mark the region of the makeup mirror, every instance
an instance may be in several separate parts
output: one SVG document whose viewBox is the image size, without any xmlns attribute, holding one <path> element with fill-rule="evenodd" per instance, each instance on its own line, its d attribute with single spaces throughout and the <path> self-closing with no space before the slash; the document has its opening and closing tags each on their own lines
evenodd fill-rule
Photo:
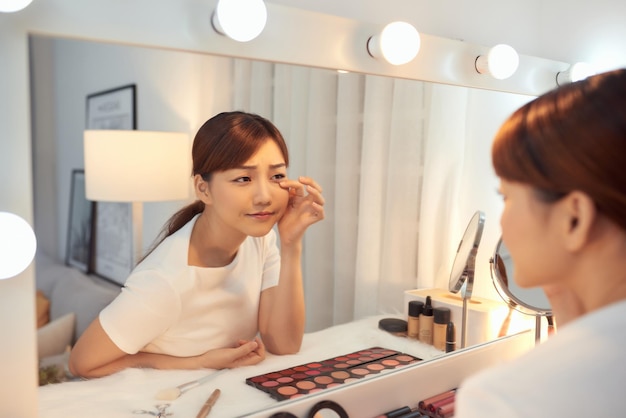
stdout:
<svg viewBox="0 0 626 418">
<path fill-rule="evenodd" d="M 539 340 L 541 331 L 541 316 L 551 316 L 551 306 L 545 294 L 542 289 L 537 287 L 528 289 L 520 287 L 514 279 L 514 267 L 513 260 L 507 247 L 500 237 L 493 256 L 490 260 L 490 268 L 493 284 L 501 298 L 505 301 L 511 310 L 516 310 L 524 314 L 536 316 L 536 340 Z"/>
<path fill-rule="evenodd" d="M 460 291 L 463 302 L 461 340 L 461 348 L 465 348 L 466 344 L 468 308 L 468 303 L 472 293 L 475 269 L 476 255 L 484 227 L 485 217 L 484 213 L 480 211 L 476 211 L 472 217 L 458 246 L 455 258 L 449 280 L 449 291 L 456 294 Z"/>
<path fill-rule="evenodd" d="M 39 125 L 34 138 L 34 148 L 40 150 L 54 147 L 50 132 L 59 137 L 53 152 L 38 152 L 36 158 L 35 195 L 37 225 L 59 225 L 62 236 L 67 216 L 63 207 L 68 200 L 66 175 L 56 168 L 80 165 L 80 143 L 84 122 L 84 102 L 86 94 L 124 83 L 138 82 L 138 128 L 186 130 L 208 111 L 199 111 L 193 99 L 198 99 L 203 106 L 209 106 L 219 98 L 235 96 L 233 107 L 262 104 L 272 110 L 272 118 L 287 127 L 289 140 L 301 136 L 301 142 L 291 144 L 292 167 L 298 172 L 300 167 L 319 178 L 331 195 L 338 196 L 333 205 L 347 205 L 348 210 L 337 210 L 307 235 L 305 276 L 315 278 L 306 289 L 307 322 L 311 331 L 390 310 L 387 306 L 401 303 L 403 289 L 415 288 L 417 243 L 409 228 L 416 228 L 415 213 L 426 205 L 432 205 L 431 213 L 438 211 L 441 198 L 433 193 L 419 195 L 418 191 L 432 189 L 446 193 L 451 189 L 427 184 L 415 188 L 405 181 L 419 181 L 417 161 L 437 161 L 439 156 L 451 157 L 450 149 L 456 141 L 465 141 L 466 131 L 447 131 L 451 115 L 461 118 L 481 117 L 470 126 L 496 126 L 504 116 L 498 113 L 505 107 L 516 108 L 525 97 L 458 86 L 445 86 L 414 80 L 401 80 L 220 56 L 144 48 L 33 35 L 30 40 L 33 59 L 37 60 L 31 71 L 36 75 L 33 92 L 33 103 L 38 107 L 34 117 L 55 114 L 54 123 Z M 288 79 L 293 81 L 289 95 L 299 103 L 309 96 L 317 101 L 335 91 L 347 91 L 360 100 L 371 97 L 367 104 L 332 106 L 316 105 L 315 111 L 305 111 L 290 103 L 270 101 L 273 96 L 284 99 L 287 95 L 279 94 Z M 464 298 L 472 295 L 474 267 L 473 239 L 469 239 L 461 269 L 463 274 L 471 257 L 471 276 L 458 274 Z M 154 226 L 159 229 L 163 222 L 157 216 L 173 213 L 162 203 L 151 203 L 144 206 L 144 233 Z M 388 201 L 386 208 L 380 205 L 380 194 L 369 193 L 372 189 L 355 181 L 360 177 L 377 185 L 380 178 L 401 179 L 389 182 Z M 426 181 L 438 181 L 445 167 L 435 164 L 425 168 L 422 177 Z M 345 156 L 347 151 L 354 152 L 365 135 L 369 145 L 365 160 Z M 442 229 L 433 224 L 422 223 L 418 231 L 428 242 L 432 234 L 442 235 Z M 462 185 L 466 191 L 480 185 L 480 170 L 472 170 L 471 182 Z M 415 128 L 441 147 L 430 147 L 426 137 L 415 142 L 409 134 Z M 329 133 L 327 120 L 343 127 L 337 140 Z M 467 232 L 474 238 L 482 231 L 482 222 L 475 221 Z M 392 108 L 402 111 L 387 121 L 380 117 Z M 383 288 L 379 303 L 372 303 L 372 291 Z M 54 76 L 60 78 L 56 89 L 43 82 Z M 38 96 L 42 89 L 58 92 L 58 97 Z M 55 60 L 53 67 L 42 65 L 41 56 Z M 179 80 L 175 85 L 161 81 L 160 75 Z M 340 150 L 342 155 L 337 158 L 321 149 Z M 169 64 L 177 71 L 175 76 L 162 70 Z M 198 86 L 212 93 L 198 98 Z M 164 52 L 176 54 L 175 59 L 162 60 Z M 439 258 L 423 256 L 422 266 Z M 468 142 L 467 147 L 479 151 L 477 143 Z M 324 123 L 313 122 L 312 116 L 322 117 Z M 392 89 L 398 96 L 391 107 Z M 130 66 L 132 71 L 120 69 L 121 63 Z M 306 123 L 301 122 L 303 113 L 309 115 Z M 308 82 L 316 87 L 301 90 Z M 360 93 L 364 87 L 375 95 Z M 483 106 L 470 106 L 480 99 Z M 334 257 L 335 246 L 342 257 Z M 359 135 L 352 143 L 352 131 Z M 365 243 L 354 244 L 359 236 Z M 445 177 L 457 176 L 448 170 Z M 356 256 L 362 259 L 357 270 Z M 394 147 L 381 147 L 389 141 Z M 390 160 L 389 169 L 381 164 Z M 379 229 L 383 235 L 371 235 Z M 409 199 L 406 190 L 414 191 Z M 54 239 L 51 248 L 59 247 Z M 480 138 L 491 138 L 486 132 Z M 432 153 L 421 155 L 421 149 Z M 52 172 L 41 169 L 54 168 Z"/>
</svg>

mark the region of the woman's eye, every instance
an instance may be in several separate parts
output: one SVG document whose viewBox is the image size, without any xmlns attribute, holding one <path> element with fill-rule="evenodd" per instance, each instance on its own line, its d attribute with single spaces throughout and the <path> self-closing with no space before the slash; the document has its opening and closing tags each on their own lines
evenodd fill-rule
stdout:
<svg viewBox="0 0 626 418">
<path fill-rule="evenodd" d="M 286 178 L 286 175 L 281 173 L 279 174 L 275 174 L 277 175 L 272 176 L 272 179 L 278 181 L 282 180 Z"/>
<path fill-rule="evenodd" d="M 233 181 L 237 183 L 242 183 L 251 181 L 251 178 L 246 176 L 245 176 L 234 179 L 236 180 Z"/>
</svg>

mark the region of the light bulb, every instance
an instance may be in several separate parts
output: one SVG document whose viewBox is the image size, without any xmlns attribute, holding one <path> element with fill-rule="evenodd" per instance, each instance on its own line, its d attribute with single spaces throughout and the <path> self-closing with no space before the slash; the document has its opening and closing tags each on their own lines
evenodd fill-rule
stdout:
<svg viewBox="0 0 626 418">
<path fill-rule="evenodd" d="M 367 45 L 368 51 L 372 56 L 377 58 L 382 57 L 388 62 L 393 65 L 401 65 L 409 62 L 415 58 L 419 51 L 421 42 L 419 32 L 409 23 L 397 21 L 386 25 L 380 34 L 372 36 L 368 41 Z"/>
<path fill-rule="evenodd" d="M 508 45 L 504 44 L 500 44 L 491 48 L 487 54 L 485 55 L 478 56 L 475 62 L 476 71 L 482 74 L 488 73 L 493 77 L 500 80 L 508 78 L 514 74 L 518 67 L 519 63 L 519 57 L 515 49 Z"/>
<path fill-rule="evenodd" d="M 33 0 L 0 0 L 0 12 L 4 12 L 9 13 L 19 11 L 27 7 Z"/>
<path fill-rule="evenodd" d="M 557 85 L 560 86 L 565 84 L 582 80 L 596 73 L 592 66 L 586 63 L 582 62 L 578 62 L 570 66 L 566 71 L 562 72 L 558 72 L 556 78 Z"/>
<path fill-rule="evenodd" d="M 0 279 L 7 279 L 16 276 L 26 269 L 32 261 L 34 257 L 36 249 L 36 238 L 32 228 L 26 221 L 17 215 L 7 212 L 0 212 Z"/>
<path fill-rule="evenodd" d="M 216 31 L 229 37 L 234 40 L 241 42 L 247 42 L 257 37 L 264 29 L 267 19 L 267 10 L 263 0 L 219 0 L 215 11 L 212 17 L 212 23 Z"/>
</svg>

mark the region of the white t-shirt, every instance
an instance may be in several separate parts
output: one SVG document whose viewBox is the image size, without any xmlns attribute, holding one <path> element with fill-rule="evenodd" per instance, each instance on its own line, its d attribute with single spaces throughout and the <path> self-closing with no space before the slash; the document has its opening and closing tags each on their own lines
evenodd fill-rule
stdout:
<svg viewBox="0 0 626 418">
<path fill-rule="evenodd" d="M 613 417 L 624 416 L 626 407 L 624 387 L 626 380 L 626 362 L 624 358 L 626 343 L 626 301 L 621 301 L 583 316 L 559 329 L 557 333 L 521 357 L 503 365 L 491 368 L 469 378 L 460 385 L 455 402 L 455 418 L 491 417 L 506 418 L 551 417 Z"/>
<path fill-rule="evenodd" d="M 234 347 L 239 339 L 251 340 L 258 333 L 258 311 L 261 291 L 278 284 L 280 265 L 280 257 L 276 242 L 276 233 L 272 229 L 266 236 L 258 238 L 247 237 L 240 247 L 234 259 L 228 266 L 216 268 L 204 268 L 187 265 L 189 241 L 197 216 L 179 230 L 167 238 L 144 260 L 137 266 L 128 278 L 120 295 L 102 310 L 99 317 L 104 331 L 120 349 L 129 354 L 134 354 L 140 351 L 165 354 L 182 357 L 198 355 L 215 348 Z"/>
</svg>

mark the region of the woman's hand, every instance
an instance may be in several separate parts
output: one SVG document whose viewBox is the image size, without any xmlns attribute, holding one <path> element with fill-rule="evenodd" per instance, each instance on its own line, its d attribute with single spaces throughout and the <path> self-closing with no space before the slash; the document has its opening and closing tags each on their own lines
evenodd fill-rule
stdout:
<svg viewBox="0 0 626 418">
<path fill-rule="evenodd" d="M 289 191 L 289 201 L 285 212 L 278 223 L 278 228 L 282 244 L 289 244 L 301 240 L 306 229 L 311 225 L 323 219 L 324 219 L 324 199 L 322 195 L 322 189 L 312 178 L 300 176 L 297 180 L 286 180 L 280 183 L 281 187 Z"/>
<path fill-rule="evenodd" d="M 261 340 L 257 337 L 253 341 L 239 340 L 237 347 L 233 348 L 214 349 L 207 352 L 199 357 L 200 364 L 199 365 L 200 368 L 211 368 L 216 369 L 233 368 L 258 364 L 265 359 L 266 353 L 265 347 Z"/>
</svg>

